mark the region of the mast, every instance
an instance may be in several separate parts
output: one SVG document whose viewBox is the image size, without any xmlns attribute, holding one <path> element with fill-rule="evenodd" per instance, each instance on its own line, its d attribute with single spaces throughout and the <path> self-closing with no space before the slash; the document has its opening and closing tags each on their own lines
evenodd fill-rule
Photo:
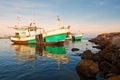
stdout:
<svg viewBox="0 0 120 80">
<path fill-rule="evenodd" d="M 32 26 L 35 26 L 35 17 L 33 17 L 32 20 Z"/>
<path fill-rule="evenodd" d="M 20 17 L 17 16 L 17 21 L 16 24 L 17 22 L 17 27 L 20 27 Z"/>
<path fill-rule="evenodd" d="M 58 26 L 60 29 L 60 19 L 58 15 L 57 18 Z"/>
</svg>

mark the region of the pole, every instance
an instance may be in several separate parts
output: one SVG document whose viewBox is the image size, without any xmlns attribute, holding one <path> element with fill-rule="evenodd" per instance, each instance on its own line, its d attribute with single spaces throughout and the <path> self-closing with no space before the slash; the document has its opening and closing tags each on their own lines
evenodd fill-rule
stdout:
<svg viewBox="0 0 120 80">
<path fill-rule="evenodd" d="M 60 29 L 60 20 L 59 16 L 57 16 L 58 26 Z"/>
</svg>

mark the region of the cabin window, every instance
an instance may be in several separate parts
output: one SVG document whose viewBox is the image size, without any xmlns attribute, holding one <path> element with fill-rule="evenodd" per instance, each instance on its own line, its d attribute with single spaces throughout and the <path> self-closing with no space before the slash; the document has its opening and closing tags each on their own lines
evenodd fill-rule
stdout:
<svg viewBox="0 0 120 80">
<path fill-rule="evenodd" d="M 22 35 L 26 35 L 26 32 L 22 32 Z"/>
<path fill-rule="evenodd" d="M 30 31 L 33 31 L 33 29 L 30 29 Z"/>
<path fill-rule="evenodd" d="M 19 33 L 15 33 L 15 36 L 18 37 L 19 37 Z"/>
<path fill-rule="evenodd" d="M 21 37 L 26 37 L 26 32 L 22 32 L 21 35 Z"/>
</svg>

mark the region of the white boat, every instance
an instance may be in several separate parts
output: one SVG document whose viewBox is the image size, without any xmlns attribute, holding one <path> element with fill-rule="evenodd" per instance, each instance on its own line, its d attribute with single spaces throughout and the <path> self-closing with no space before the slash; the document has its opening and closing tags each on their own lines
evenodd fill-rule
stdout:
<svg viewBox="0 0 120 80">
<path fill-rule="evenodd" d="M 43 28 L 38 28 L 35 24 L 34 20 L 32 20 L 32 23 L 31 22 L 29 26 L 15 26 L 15 27 L 11 27 L 15 29 L 15 35 L 10 38 L 11 41 L 18 44 L 28 44 L 28 43 L 36 43 L 36 40 L 38 36 L 36 36 L 42 34 L 44 32 L 44 29 Z M 19 22 L 18 22 L 19 23 Z M 19 24 L 18 25 L 19 25 Z"/>
</svg>

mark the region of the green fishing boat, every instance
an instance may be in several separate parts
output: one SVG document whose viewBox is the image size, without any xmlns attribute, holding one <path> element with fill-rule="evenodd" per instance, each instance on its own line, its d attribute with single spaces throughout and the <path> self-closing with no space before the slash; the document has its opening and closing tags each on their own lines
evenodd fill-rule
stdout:
<svg viewBox="0 0 120 80">
<path fill-rule="evenodd" d="M 63 43 L 65 41 L 67 34 L 70 30 L 70 26 L 66 27 L 68 28 L 62 27 L 59 26 L 59 28 L 54 30 L 46 31 L 42 28 L 37 27 L 35 24 L 34 19 L 31 24 L 28 26 L 23 26 L 19 27 L 17 26 L 13 27 L 15 30 L 15 35 L 10 38 L 11 41 L 18 44 L 34 44 L 41 43 L 47 45 L 52 44 L 56 44 Z"/>
</svg>

